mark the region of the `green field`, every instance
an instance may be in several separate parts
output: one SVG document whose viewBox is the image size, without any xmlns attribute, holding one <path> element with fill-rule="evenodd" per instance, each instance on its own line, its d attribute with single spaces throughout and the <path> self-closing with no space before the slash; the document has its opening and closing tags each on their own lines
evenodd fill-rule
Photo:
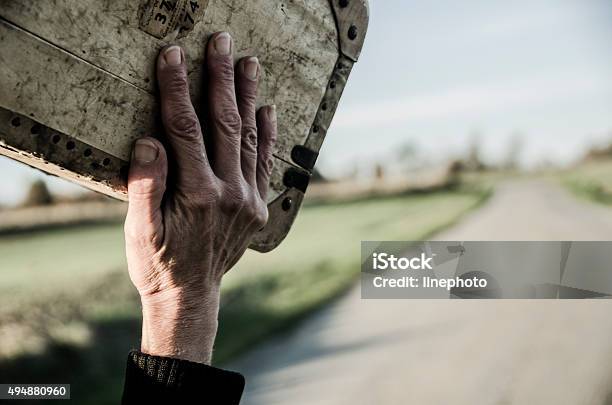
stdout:
<svg viewBox="0 0 612 405">
<path fill-rule="evenodd" d="M 612 160 L 598 160 L 582 164 L 561 175 L 562 182 L 572 191 L 579 196 L 597 202 L 605 204 L 612 204 Z"/>
<path fill-rule="evenodd" d="M 72 382 L 73 397 L 80 398 L 79 403 L 115 403 L 121 389 L 125 356 L 130 348 L 139 347 L 139 302 L 126 274 L 121 223 L 53 230 L 29 234 L 0 237 L 0 380 L 7 382 Z M 276 251 L 264 255 L 250 251 L 225 279 L 219 332 L 214 360 L 218 364 L 226 361 L 268 335 L 287 327 L 351 286 L 359 272 L 360 240 L 419 240 L 454 222 L 463 214 L 484 200 L 488 193 L 481 191 L 441 191 L 433 193 L 401 196 L 344 203 L 308 206 L 303 209 L 286 241 Z"/>
</svg>

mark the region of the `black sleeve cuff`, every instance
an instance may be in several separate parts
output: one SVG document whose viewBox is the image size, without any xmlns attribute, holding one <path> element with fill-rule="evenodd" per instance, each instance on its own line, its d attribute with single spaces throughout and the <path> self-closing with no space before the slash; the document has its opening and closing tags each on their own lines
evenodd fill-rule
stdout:
<svg viewBox="0 0 612 405">
<path fill-rule="evenodd" d="M 137 351 L 131 351 L 128 357 L 122 404 L 126 405 L 147 403 L 198 404 L 232 405 L 239 404 L 245 383 L 244 377 L 240 374 L 189 361 L 148 355 Z"/>
</svg>

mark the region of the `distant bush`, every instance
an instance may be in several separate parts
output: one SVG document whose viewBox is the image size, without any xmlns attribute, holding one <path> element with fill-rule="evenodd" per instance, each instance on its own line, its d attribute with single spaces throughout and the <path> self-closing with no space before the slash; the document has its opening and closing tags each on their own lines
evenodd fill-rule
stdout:
<svg viewBox="0 0 612 405">
<path fill-rule="evenodd" d="M 31 207 L 38 206 L 49 205 L 53 203 L 53 198 L 45 182 L 41 180 L 35 180 L 31 185 L 28 193 L 25 199 L 21 205 L 25 207 Z"/>
</svg>

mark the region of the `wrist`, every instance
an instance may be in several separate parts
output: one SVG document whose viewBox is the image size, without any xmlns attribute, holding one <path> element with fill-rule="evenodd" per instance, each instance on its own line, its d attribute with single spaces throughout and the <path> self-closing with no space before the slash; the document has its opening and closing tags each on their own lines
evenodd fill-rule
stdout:
<svg viewBox="0 0 612 405">
<path fill-rule="evenodd" d="M 181 359 L 210 365 L 218 323 L 219 299 L 219 288 L 213 288 L 209 290 L 188 294 L 178 290 L 159 292 L 153 295 L 141 296 L 143 317 L 141 351 L 146 354 Z"/>
</svg>

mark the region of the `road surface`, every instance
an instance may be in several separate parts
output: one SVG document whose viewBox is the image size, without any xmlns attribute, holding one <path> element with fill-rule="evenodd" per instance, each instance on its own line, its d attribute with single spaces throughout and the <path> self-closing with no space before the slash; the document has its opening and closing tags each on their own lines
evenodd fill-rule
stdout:
<svg viewBox="0 0 612 405">
<path fill-rule="evenodd" d="M 612 404 L 612 304 L 609 300 L 570 301 L 485 301 L 361 300 L 358 286 L 333 304 L 309 318 L 296 329 L 264 344 L 230 366 L 246 375 L 247 386 L 242 403 L 247 405 L 304 404 L 335 404 L 501 405 L 522 404 L 539 405 Z M 488 203 L 456 226 L 437 236 L 439 240 L 606 240 L 612 239 L 612 209 L 576 199 L 558 185 L 541 180 L 522 180 L 502 184 Z"/>
</svg>

